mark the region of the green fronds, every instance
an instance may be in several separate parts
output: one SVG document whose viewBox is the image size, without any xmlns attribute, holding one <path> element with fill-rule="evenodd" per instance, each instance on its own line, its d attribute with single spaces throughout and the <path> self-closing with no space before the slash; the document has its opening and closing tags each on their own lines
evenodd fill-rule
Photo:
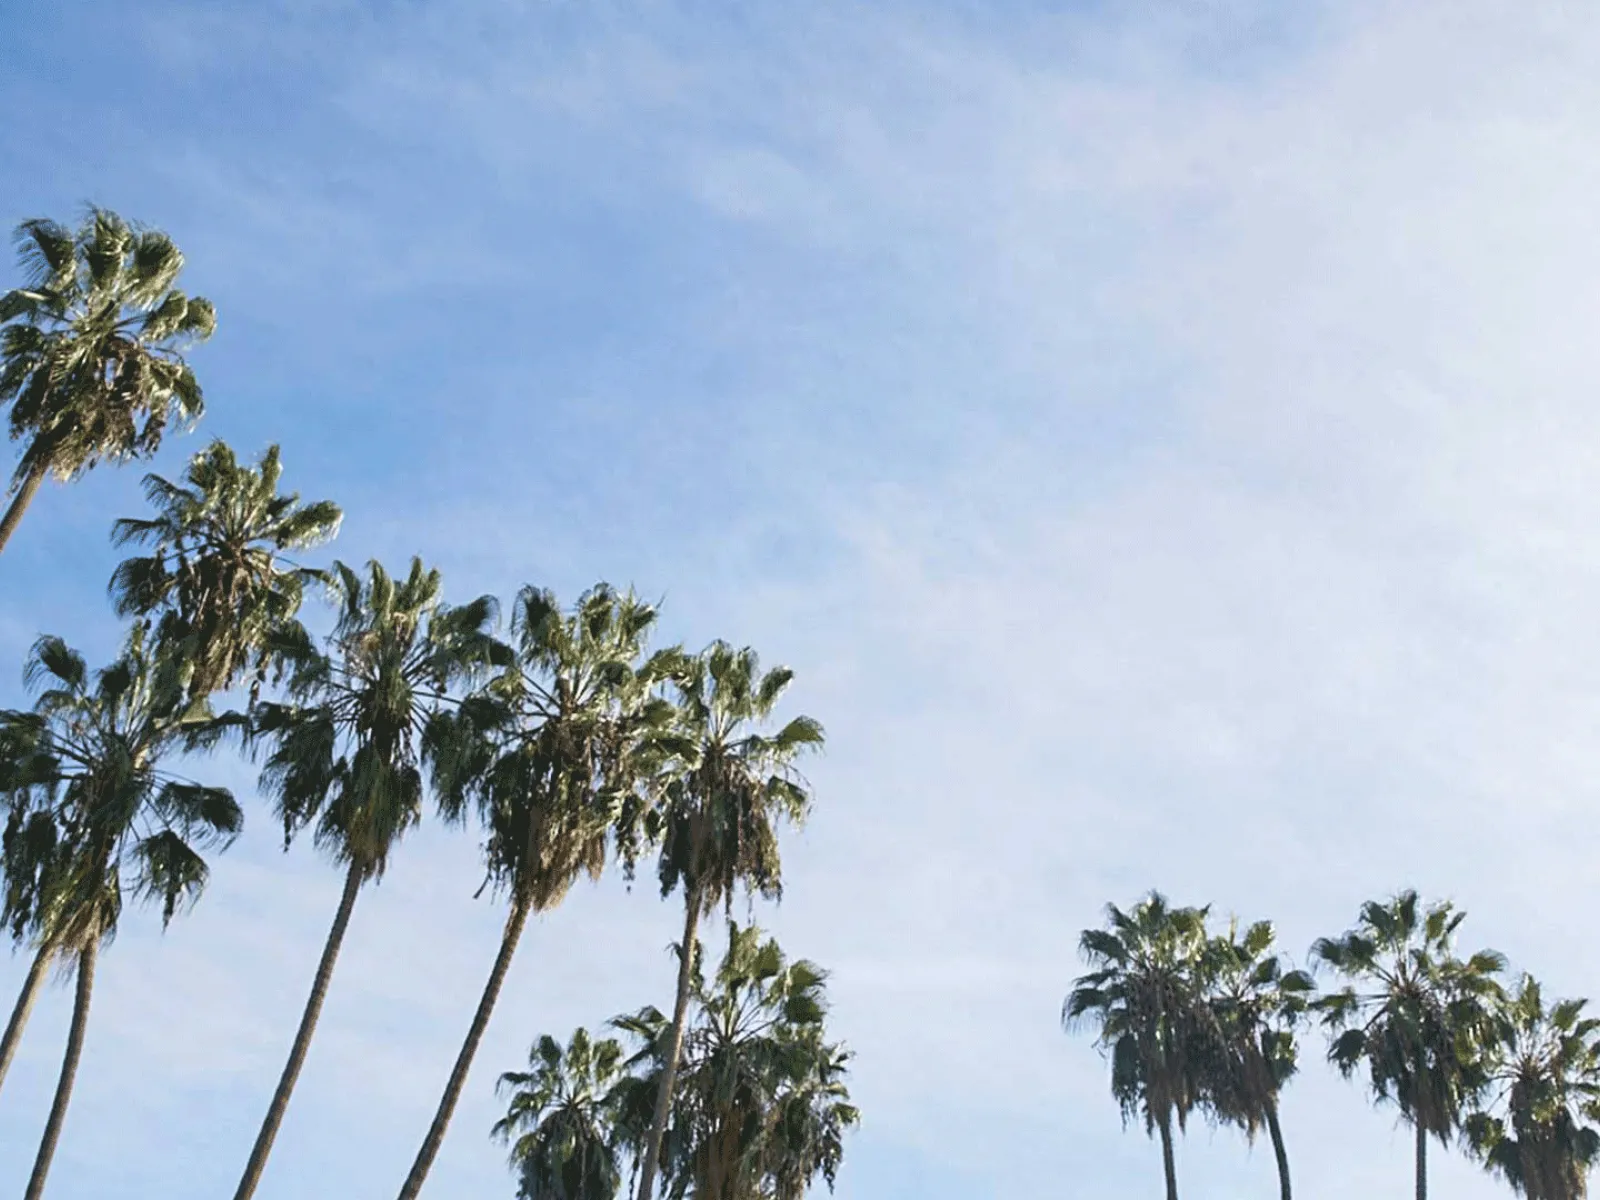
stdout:
<svg viewBox="0 0 1600 1200">
<path fill-rule="evenodd" d="M 661 1160 L 663 1194 L 676 1200 L 692 1197 L 708 1200 L 801 1200 L 819 1178 L 831 1188 L 843 1155 L 843 1139 L 861 1120 L 847 1089 L 849 1050 L 826 1039 L 826 973 L 808 960 L 789 961 L 775 941 L 756 928 L 729 924 L 729 947 L 713 976 L 694 972 L 689 1020 Z M 669 1023 L 659 1011 L 649 1008 L 610 1022 L 639 1047 L 624 1065 L 628 1072 L 611 1091 L 618 1140 L 635 1156 L 642 1149 L 666 1052 Z"/>
<path fill-rule="evenodd" d="M 49 221 L 25 221 L 17 230 L 18 261 L 28 283 L 0 298 L 0 404 L 10 404 L 9 429 L 13 439 L 25 442 L 14 485 L 39 466 L 65 481 L 100 462 L 147 457 L 157 450 L 169 425 L 189 425 L 203 413 L 203 394 L 181 352 L 188 345 L 211 336 L 216 316 L 210 303 L 173 289 L 184 259 L 166 235 L 134 227 L 109 211 L 94 209 L 75 232 Z"/>
<path fill-rule="evenodd" d="M 254 467 L 241 464 L 230 447 L 217 440 L 190 460 L 181 483 L 151 474 L 144 479 L 144 492 L 156 511 L 154 517 L 120 519 L 112 529 L 115 544 L 144 546 L 149 552 L 123 561 L 108 585 L 119 614 L 141 620 L 153 627 L 164 655 L 181 669 L 191 697 L 200 698 L 252 678 L 253 691 L 287 664 L 281 646 L 290 639 L 310 572 L 285 556 L 287 552 L 313 547 L 336 535 L 341 511 L 326 500 L 303 506 L 297 494 L 278 493 L 281 465 L 278 447 L 269 447 Z"/>
<path fill-rule="evenodd" d="M 296 623 L 274 631 L 268 647 L 285 664 L 287 702 L 261 703 L 253 714 L 247 742 L 257 752 L 267 749 L 260 785 L 273 799 L 287 839 L 312 827 L 317 845 L 337 862 L 357 865 L 366 877 L 380 877 L 396 844 L 421 821 L 426 797 L 425 758 L 451 752 L 441 740 L 453 726 L 439 714 L 453 684 L 470 676 L 487 651 L 495 605 L 487 598 L 453 610 L 442 603 L 440 575 L 414 559 L 406 576 L 397 579 L 374 561 L 363 576 L 344 563 L 335 563 L 328 577 L 341 605 L 337 626 L 320 649 Z"/>
<path fill-rule="evenodd" d="M 1381 1101 L 1395 1102 L 1405 1120 L 1445 1141 L 1456 1131 L 1468 1108 L 1486 1087 L 1486 1047 L 1491 1034 L 1491 1013 L 1501 991 L 1497 977 L 1505 962 L 1500 954 L 1484 950 L 1463 961 L 1454 954 L 1454 937 L 1465 915 L 1445 901 L 1422 909 L 1417 893 L 1406 890 L 1387 903 L 1364 903 L 1358 926 L 1337 938 L 1323 938 L 1314 945 L 1313 955 L 1347 979 L 1347 986 L 1320 999 L 1316 1006 L 1333 1035 L 1328 1058 L 1348 1077 L 1364 1067 L 1372 1094 Z"/>
<path fill-rule="evenodd" d="M 80 657 L 58 638 L 41 638 L 30 661 L 28 677 L 37 694 L 33 712 L 0 712 L 0 800 L 6 811 L 3 861 L 6 884 L 3 918 L 13 938 L 70 952 L 115 935 L 124 893 L 156 903 L 165 922 L 197 898 L 208 878 L 204 851 L 225 848 L 242 826 L 242 813 L 229 791 L 167 776 L 161 766 L 167 756 L 201 747 L 195 732 L 210 720 L 187 702 L 167 666 L 149 651 L 136 628 L 120 658 L 91 676 Z"/>
</svg>

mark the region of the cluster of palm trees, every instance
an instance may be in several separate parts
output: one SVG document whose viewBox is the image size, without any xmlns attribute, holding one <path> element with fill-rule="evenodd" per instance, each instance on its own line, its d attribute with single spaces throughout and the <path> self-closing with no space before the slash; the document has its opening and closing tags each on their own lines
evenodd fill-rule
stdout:
<svg viewBox="0 0 1600 1200">
<path fill-rule="evenodd" d="M 181 480 L 146 477 L 152 516 L 115 522 L 114 541 L 136 551 L 116 569 L 109 588 L 128 635 L 115 662 L 95 671 L 59 637 L 40 637 L 26 665 L 32 708 L 0 712 L 1 919 L 32 962 L 0 1045 L 0 1085 L 49 970 L 71 971 L 77 989 L 62 1067 L 26 1196 L 42 1196 L 84 1047 L 98 955 L 116 933 L 125 898 L 155 903 L 165 924 L 202 894 L 213 855 L 241 834 L 244 811 L 228 790 L 193 779 L 208 752 L 232 743 L 254 758 L 286 843 L 305 832 L 344 873 L 344 886 L 289 1054 L 235 1195 L 255 1193 L 305 1062 L 358 897 L 428 811 L 481 832 L 487 881 L 507 905 L 501 943 L 434 1117 L 398 1195 L 417 1197 L 442 1144 L 529 916 L 556 906 L 579 877 L 654 859 L 663 896 L 681 894 L 684 918 L 673 1016 L 648 1008 L 614 1023 L 633 1053 L 611 1039 L 537 1043 L 532 1074 L 507 1077 L 512 1107 L 496 1131 L 509 1139 L 525 1196 L 614 1197 L 630 1164 L 639 1200 L 664 1192 L 725 1200 L 796 1200 L 819 1175 L 831 1182 L 855 1116 L 844 1081 L 848 1053 L 825 1037 L 824 973 L 731 921 L 734 894 L 780 895 L 779 826 L 803 820 L 812 798 L 796 764 L 824 740 L 813 719 L 772 720 L 793 674 L 719 641 L 699 653 L 649 647 L 657 609 L 601 583 L 567 607 L 542 588 L 523 587 L 503 624 L 494 597 L 446 603 L 439 574 L 414 558 L 403 574 L 379 565 L 312 567 L 294 557 L 336 536 L 339 507 L 283 492 L 276 446 L 251 465 L 219 441 L 191 459 Z M 215 328 L 211 305 L 174 287 L 184 260 L 167 236 L 94 209 L 77 229 L 31 220 L 17 231 L 26 282 L 0 297 L 0 397 L 23 451 L 0 532 L 1 551 L 46 476 L 69 480 L 98 462 L 148 458 L 169 428 L 200 416 L 203 396 L 182 352 Z M 721 909 L 729 917 L 730 951 L 710 983 L 701 969 L 700 927 Z M 300 619 L 306 598 L 326 594 L 334 609 L 317 635 Z"/>
<path fill-rule="evenodd" d="M 697 1015 L 686 1031 L 676 1072 L 672 1115 L 659 1141 L 664 1195 L 701 1200 L 801 1200 L 819 1174 L 832 1186 L 843 1153 L 843 1134 L 859 1122 L 844 1082 L 849 1053 L 826 1040 L 824 975 L 812 962 L 788 962 L 777 944 L 755 927 L 730 926 L 728 951 L 710 982 L 696 965 L 689 995 Z M 668 1018 L 652 1006 L 611 1020 L 633 1051 L 614 1038 L 595 1039 L 585 1028 L 576 1029 L 565 1047 L 547 1034 L 533 1047 L 527 1072 L 502 1075 L 501 1088 L 511 1094 L 506 1116 L 494 1131 L 512 1145 L 512 1159 L 521 1176 L 521 1199 L 610 1200 L 619 1190 L 625 1160 L 641 1165 L 650 1146 L 655 1108 L 669 1064 Z"/>
<path fill-rule="evenodd" d="M 1314 1022 L 1328 1035 L 1327 1057 L 1346 1078 L 1362 1074 L 1375 1100 L 1393 1104 L 1414 1134 L 1416 1200 L 1427 1200 L 1427 1141 L 1458 1142 L 1529 1200 L 1583 1200 L 1588 1171 L 1600 1155 L 1600 1019 L 1585 1016 L 1583 999 L 1547 1003 L 1539 983 L 1527 975 L 1508 982 L 1504 957 L 1492 950 L 1458 955 L 1454 939 L 1465 914 L 1445 901 L 1425 906 L 1413 890 L 1365 904 L 1353 929 L 1313 944 L 1311 966 L 1331 972 L 1338 985 L 1322 992 L 1310 972 L 1291 968 L 1268 921 L 1214 932 L 1207 907 L 1174 907 L 1155 892 L 1127 911 L 1108 905 L 1106 927 L 1083 932 L 1079 948 L 1091 970 L 1077 979 L 1062 1011 L 1068 1028 L 1089 1022 L 1110 1062 L 1112 1091 L 1126 1119 L 1139 1119 L 1161 1143 L 1167 1200 L 1178 1198 L 1174 1138 L 1195 1113 L 1253 1136 L 1265 1127 L 1273 1145 L 1283 1200 L 1291 1200 L 1288 1154 L 1279 1120 L 1279 1094 L 1298 1069 L 1298 1030 Z"/>
</svg>

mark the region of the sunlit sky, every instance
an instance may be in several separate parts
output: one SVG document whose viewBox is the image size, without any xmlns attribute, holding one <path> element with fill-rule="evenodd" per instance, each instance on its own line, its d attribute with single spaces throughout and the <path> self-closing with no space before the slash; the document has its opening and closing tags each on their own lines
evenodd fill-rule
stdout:
<svg viewBox="0 0 1600 1200">
<path fill-rule="evenodd" d="M 833 1028 L 857 1053 L 852 1087 L 865 1115 L 837 1188 L 842 1199 L 1146 1200 L 1161 1185 L 1158 1148 L 1119 1119 L 1093 1046 L 1058 1027 L 1081 929 L 1148 888 L 1277 924 L 1291 955 L 1350 924 L 1361 901 L 1410 885 L 1466 907 L 1465 943 L 1495 945 L 1559 994 L 1600 993 L 1591 816 L 1600 780 L 1600 404 L 1600 9 L 1468 0 L 1277 4 L 743 3 L 279 0 L 247 4 L 65 2 L 0 6 L 0 222 L 103 204 L 171 231 L 190 258 L 185 283 L 218 305 L 218 336 L 193 356 L 210 404 L 201 431 L 162 450 L 165 473 L 215 435 L 250 453 L 281 442 L 289 486 L 345 505 L 340 557 L 437 563 L 455 599 L 535 582 L 571 596 L 600 578 L 663 598 L 665 638 L 747 642 L 799 672 L 790 704 L 828 727 L 812 824 L 785 842 L 787 897 L 755 916 L 832 973 Z M 195 911 L 162 936 L 152 915 L 131 917 L 104 960 L 78 1089 L 52 1180 L 52 1195 L 209 1200 L 234 1186 L 293 1032 L 340 883 L 307 844 L 283 853 L 246 765 L 222 756 L 208 770 L 248 799 L 250 824 Z M 467 835 L 426 829 L 359 903 L 318 1037 L 259 1196 L 382 1198 L 398 1190 L 468 1021 L 500 931 Z M 611 877 L 531 927 L 427 1195 L 511 1197 L 492 1085 L 538 1037 L 670 998 L 678 907 Z M 137 466 L 44 490 L 0 563 L 0 701 L 21 702 L 21 660 L 39 632 L 58 632 L 103 658 L 119 637 L 105 598 L 111 518 L 139 510 Z M 1411 1171 L 1408 1134 L 1325 1067 L 1316 1034 L 1282 1108 L 1300 1197 L 1403 1194 Z M 0 1194 L 25 1180 L 59 1061 L 71 991 L 44 996 L 0 1101 Z M 1185 1196 L 1275 1196 L 1271 1148 L 1197 1123 L 1177 1149 Z M 1476 1165 L 1439 1153 L 1434 1188 L 1454 1200 L 1502 1194 Z M 25 959 L 0 960 L 7 1007 Z"/>
</svg>

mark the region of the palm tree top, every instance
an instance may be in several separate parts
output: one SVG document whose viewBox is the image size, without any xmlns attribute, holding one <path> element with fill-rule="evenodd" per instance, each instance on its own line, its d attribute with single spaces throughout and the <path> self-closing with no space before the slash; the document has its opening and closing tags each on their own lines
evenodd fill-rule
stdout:
<svg viewBox="0 0 1600 1200">
<path fill-rule="evenodd" d="M 174 288 L 185 258 L 165 233 L 133 224 L 105 209 L 91 208 L 76 231 L 49 220 L 25 220 L 15 231 L 24 284 L 0 296 L 0 403 L 9 403 L 11 438 L 28 440 L 14 486 L 40 463 L 65 480 L 104 458 L 116 460 L 149 455 L 158 448 L 170 418 L 192 423 L 203 413 L 202 391 L 181 355 L 185 346 L 209 338 L 216 326 L 212 304 Z"/>
</svg>

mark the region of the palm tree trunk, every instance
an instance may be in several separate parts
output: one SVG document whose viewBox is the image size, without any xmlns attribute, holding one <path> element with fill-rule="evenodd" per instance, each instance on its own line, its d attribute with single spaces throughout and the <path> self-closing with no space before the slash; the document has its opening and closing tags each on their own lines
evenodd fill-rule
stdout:
<svg viewBox="0 0 1600 1200">
<path fill-rule="evenodd" d="M 99 939 L 91 936 L 78 958 L 75 1002 L 62 1066 L 53 1102 L 26 1192 L 24 1200 L 41 1200 L 50 1166 L 57 1148 L 69 1104 L 82 1051 L 91 1001 Z"/>
<path fill-rule="evenodd" d="M 1289 1165 L 1279 1120 L 1278 1112 L 1275 1100 L 1269 1099 L 1266 1106 L 1266 1119 L 1275 1155 L 1280 1183 L 1281 1200 L 1292 1200 Z"/>
<path fill-rule="evenodd" d="M 1427 1194 L 1426 1145 L 1427 1130 L 1420 1120 L 1416 1122 L 1415 1133 L 1415 1200 L 1426 1200 Z"/>
<path fill-rule="evenodd" d="M 0 521 L 0 553 L 4 550 L 48 472 L 48 463 L 41 459 L 35 462 L 23 479 L 15 495 Z"/>
<path fill-rule="evenodd" d="M 1175 1160 L 1170 1115 L 1164 1113 L 1158 1123 L 1162 1150 L 1165 1178 L 1166 1200 L 1178 1200 Z"/>
<path fill-rule="evenodd" d="M 644 1157 L 640 1164 L 637 1200 L 651 1200 L 682 1046 L 691 982 L 701 898 L 696 890 L 686 894 L 684 933 L 681 948 L 675 1005 L 666 1060 L 658 1090 Z"/>
<path fill-rule="evenodd" d="M 2 1085 L 18 1048 L 23 1031 L 42 985 L 52 956 L 48 946 L 41 946 L 35 956 L 0 1042 L 0 1085 Z"/>
<path fill-rule="evenodd" d="M 399 1195 L 400 1200 L 415 1200 L 442 1145 L 448 1126 L 463 1090 L 474 1058 L 489 1023 L 532 906 L 526 898 L 520 898 L 514 902 L 503 932 L 500 948 L 463 1045 L 458 1055 L 436 1113 L 422 1146 Z"/>
<path fill-rule="evenodd" d="M 353 862 L 348 869 L 339 905 L 314 977 L 313 984 L 288 1058 L 235 1195 L 235 1200 L 247 1200 L 257 1188 L 273 1144 L 282 1124 L 290 1098 L 307 1055 L 326 998 L 334 968 L 364 876 L 361 865 Z"/>
</svg>

